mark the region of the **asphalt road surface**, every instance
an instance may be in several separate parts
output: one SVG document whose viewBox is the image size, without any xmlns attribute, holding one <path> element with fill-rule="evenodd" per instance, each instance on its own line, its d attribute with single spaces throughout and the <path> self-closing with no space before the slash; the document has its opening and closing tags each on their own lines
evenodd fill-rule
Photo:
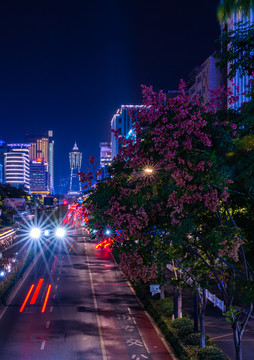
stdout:
<svg viewBox="0 0 254 360">
<path fill-rule="evenodd" d="M 157 332 L 140 306 L 130 287 L 122 277 L 109 252 L 95 250 L 94 243 L 84 236 L 69 237 L 69 242 L 64 245 L 53 246 L 41 256 L 26 278 L 15 296 L 0 313 L 0 360 L 74 360 L 78 359 L 99 360 L 123 360 L 127 359 L 140 360 L 150 359 L 157 360 L 172 359 L 170 351 L 161 334 Z"/>
</svg>

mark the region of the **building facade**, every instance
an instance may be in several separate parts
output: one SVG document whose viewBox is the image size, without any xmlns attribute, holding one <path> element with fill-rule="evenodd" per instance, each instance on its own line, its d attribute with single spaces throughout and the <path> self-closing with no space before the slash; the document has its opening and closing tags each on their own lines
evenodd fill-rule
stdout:
<svg viewBox="0 0 254 360">
<path fill-rule="evenodd" d="M 5 182 L 17 187 L 22 186 L 25 191 L 30 192 L 30 180 L 29 157 L 29 150 L 30 144 L 26 144 L 7 144 L 10 150 L 4 154 L 5 156 L 4 169 L 5 167 Z"/>
<path fill-rule="evenodd" d="M 233 93 L 233 96 L 238 97 L 239 95 L 239 99 L 233 104 L 232 105 L 229 101 L 228 104 L 228 108 L 238 109 L 244 102 L 248 102 L 250 99 L 249 97 L 245 95 L 245 93 L 248 89 L 248 84 L 250 79 L 249 75 L 241 76 L 239 70 L 237 70 L 235 75 L 232 80 L 227 80 L 227 85 L 228 89 L 231 89 Z M 247 26 L 249 25 L 253 25 L 254 23 L 254 11 L 252 10 L 251 9 L 249 16 L 245 15 L 241 13 L 234 13 L 230 18 L 227 23 L 227 30 L 235 30 L 237 26 L 237 23 L 241 22 Z M 228 64 L 228 73 L 230 69 L 230 64 Z"/>
<path fill-rule="evenodd" d="M 196 95 L 202 98 L 204 103 L 208 103 L 211 99 L 211 94 L 210 90 L 214 90 L 225 85 L 225 77 L 223 76 L 223 72 L 219 70 L 219 69 L 216 65 L 218 61 L 214 56 L 216 54 L 213 54 L 207 58 L 200 67 L 195 68 L 195 70 L 191 73 L 192 75 L 188 85 L 189 89 L 189 93 L 192 99 Z"/>
<path fill-rule="evenodd" d="M 100 173 L 97 178 L 97 180 L 102 180 L 108 177 L 109 176 L 108 172 L 108 168 L 111 164 L 112 160 L 112 147 L 110 142 L 101 142 L 100 145 Z"/>
<path fill-rule="evenodd" d="M 111 130 L 112 130 L 116 131 L 118 128 L 119 134 L 117 138 L 116 139 L 113 132 L 111 133 L 112 155 L 111 157 L 113 161 L 113 159 L 119 152 L 122 146 L 122 144 L 120 140 L 119 142 L 119 138 L 125 136 L 126 138 L 135 137 L 135 134 L 133 134 L 132 121 L 131 114 L 130 116 L 130 111 L 141 108 L 144 105 L 121 105 L 121 106 L 114 115 L 111 121 Z"/>
<path fill-rule="evenodd" d="M 35 161 L 40 158 L 44 163 L 48 165 L 48 175 L 47 184 L 48 190 L 52 195 L 54 192 L 54 148 L 53 131 L 49 129 L 48 134 L 40 135 L 32 135 L 26 134 L 25 138 L 31 145 L 29 149 L 29 161 Z"/>
<path fill-rule="evenodd" d="M 77 143 L 75 142 L 72 152 L 69 153 L 70 171 L 70 186 L 68 194 L 70 195 L 73 194 L 80 194 L 82 189 L 81 190 L 81 185 L 80 178 L 78 174 L 81 170 L 82 158 L 82 154 L 79 150 L 77 146 Z"/>
<path fill-rule="evenodd" d="M 35 161 L 30 161 L 30 190 L 31 194 L 42 195 L 47 195 L 49 194 L 48 185 L 48 165 L 41 159 L 39 158 Z"/>
<path fill-rule="evenodd" d="M 5 183 L 5 169 L 4 165 L 5 159 L 5 153 L 7 153 L 10 149 L 6 143 L 6 142 L 1 139 L 0 140 L 0 164 L 2 171 L 0 182 Z"/>
<path fill-rule="evenodd" d="M 100 145 L 100 167 L 110 166 L 111 165 L 112 157 L 112 150 L 111 143 L 109 142 L 101 142 Z"/>
</svg>

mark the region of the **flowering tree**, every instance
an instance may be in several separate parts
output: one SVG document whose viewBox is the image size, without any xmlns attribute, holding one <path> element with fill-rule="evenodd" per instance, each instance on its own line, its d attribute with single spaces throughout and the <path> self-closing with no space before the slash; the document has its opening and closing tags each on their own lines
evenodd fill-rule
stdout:
<svg viewBox="0 0 254 360">
<path fill-rule="evenodd" d="M 235 122 L 239 115 L 233 111 L 216 111 L 216 103 L 223 91 L 219 91 L 214 94 L 214 99 L 209 105 L 203 105 L 198 97 L 191 99 L 185 92 L 185 84 L 180 82 L 180 95 L 175 98 L 166 100 L 162 92 L 156 93 L 149 87 L 143 87 L 144 106 L 132 115 L 134 120 L 135 141 L 124 139 L 122 150 L 113 163 L 111 170 L 111 178 L 98 186 L 90 198 L 97 218 L 102 223 L 110 223 L 116 229 L 122 229 L 122 236 L 113 244 L 120 252 L 120 265 L 125 275 L 132 279 L 139 277 L 145 281 L 161 276 L 161 269 L 172 259 L 177 259 L 178 263 L 194 278 L 197 287 L 206 288 L 219 284 L 227 309 L 227 316 L 231 319 L 236 343 L 237 357 L 241 358 L 240 340 L 252 309 L 252 301 L 244 317 L 244 321 L 240 323 L 232 307 L 235 294 L 235 283 L 249 283 L 252 279 L 252 272 L 246 261 L 243 245 L 246 240 L 243 232 L 234 225 L 229 199 L 231 180 L 231 166 L 227 155 L 235 151 L 238 132 Z M 204 346 L 204 311 L 206 302 L 202 291 L 203 306 L 201 310 L 201 346 Z M 101 193 L 106 194 L 106 199 L 100 200 Z"/>
</svg>

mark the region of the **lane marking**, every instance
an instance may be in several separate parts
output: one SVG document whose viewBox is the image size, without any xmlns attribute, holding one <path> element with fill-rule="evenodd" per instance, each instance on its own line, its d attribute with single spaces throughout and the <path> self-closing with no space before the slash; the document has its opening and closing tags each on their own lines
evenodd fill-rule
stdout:
<svg viewBox="0 0 254 360">
<path fill-rule="evenodd" d="M 58 276 L 57 281 L 59 281 L 59 277 Z"/>
<path fill-rule="evenodd" d="M 50 284 L 48 287 L 48 288 L 44 302 L 43 306 L 41 311 L 42 313 L 46 311 L 45 310 L 49 296 L 51 289 L 52 285 Z"/>
<path fill-rule="evenodd" d="M 58 285 L 55 285 L 55 289 L 59 288 L 58 287 Z"/>
<path fill-rule="evenodd" d="M 20 312 L 22 312 L 24 310 L 24 306 L 25 307 L 31 293 L 34 287 L 34 284 L 32 284 L 26 297 L 19 311 Z"/>
<path fill-rule="evenodd" d="M 44 339 L 41 344 L 41 348 L 39 349 L 44 350 L 46 342 Z"/>
<path fill-rule="evenodd" d="M 56 297 L 56 295 L 54 293 L 53 299 L 57 298 Z"/>
<path fill-rule="evenodd" d="M 95 309 L 96 315 L 96 319 L 98 327 L 99 336 L 101 348 L 103 360 L 107 360 L 106 351 L 102 333 L 102 331 L 99 316 L 98 312 L 98 308 L 95 293 L 93 283 L 92 274 L 90 268 L 87 251 L 86 253 L 86 257 L 88 270 L 91 287 L 92 295 L 93 297 L 93 301 Z"/>
<path fill-rule="evenodd" d="M 48 330 L 50 323 L 50 321 L 47 321 L 46 323 L 46 327 Z"/>
<path fill-rule="evenodd" d="M 43 282 L 44 280 L 45 279 L 40 279 L 38 283 L 32 298 L 30 302 L 30 304 L 35 304 L 37 298 Z"/>
<path fill-rule="evenodd" d="M 50 307 L 50 312 L 54 311 L 53 310 L 53 306 Z"/>
</svg>

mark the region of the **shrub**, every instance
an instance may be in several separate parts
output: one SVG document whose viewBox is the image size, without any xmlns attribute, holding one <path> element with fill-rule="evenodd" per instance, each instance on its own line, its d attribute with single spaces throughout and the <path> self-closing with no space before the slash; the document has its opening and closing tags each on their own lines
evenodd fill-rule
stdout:
<svg viewBox="0 0 254 360">
<path fill-rule="evenodd" d="M 214 346 L 207 346 L 203 348 L 198 350 L 197 355 L 197 360 L 225 360 L 227 359 L 223 352 L 218 348 Z"/>
<path fill-rule="evenodd" d="M 198 346 L 200 345 L 200 333 L 193 333 L 191 334 L 190 334 L 186 337 L 185 342 L 187 345 L 191 345 Z M 208 345 L 208 343 L 207 343 L 209 340 L 209 336 L 206 335 L 205 337 L 206 339 L 206 345 Z"/>
<path fill-rule="evenodd" d="M 193 322 L 191 319 L 183 317 L 184 318 L 179 318 L 173 321 L 172 323 L 172 327 L 178 329 L 178 334 L 180 338 L 184 338 L 192 333 L 194 327 Z"/>
<path fill-rule="evenodd" d="M 172 315 L 174 311 L 174 306 L 173 302 L 171 298 L 165 298 L 160 300 L 154 301 L 152 299 L 153 306 L 160 309 L 160 313 L 167 317 L 171 319 Z"/>
<path fill-rule="evenodd" d="M 186 317 L 181 317 L 183 318 L 178 318 L 173 321 L 172 323 L 172 327 L 177 328 L 175 329 L 180 329 L 186 327 L 194 326 L 192 320 Z"/>
</svg>

